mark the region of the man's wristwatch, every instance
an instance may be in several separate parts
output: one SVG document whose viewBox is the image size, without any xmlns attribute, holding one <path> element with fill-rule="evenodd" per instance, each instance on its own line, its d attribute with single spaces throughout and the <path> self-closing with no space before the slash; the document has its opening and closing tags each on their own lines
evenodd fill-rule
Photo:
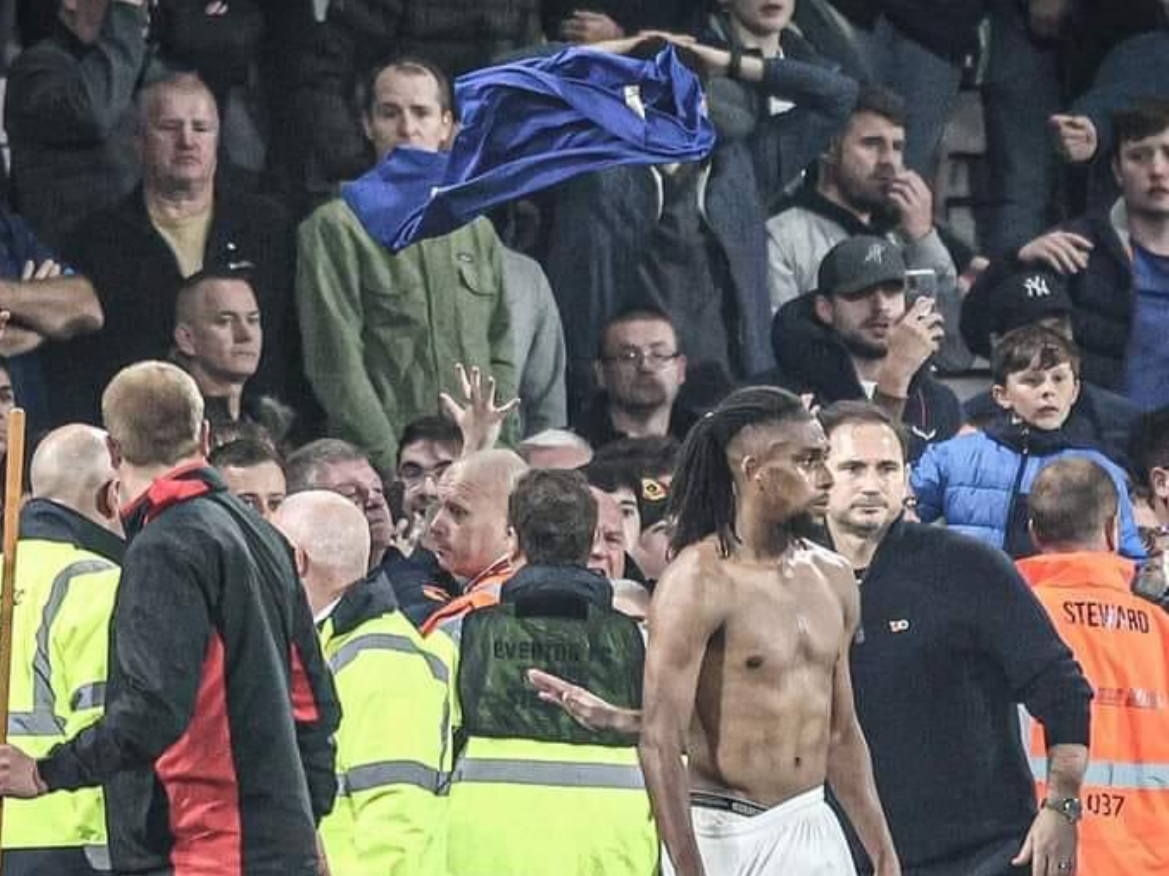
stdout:
<svg viewBox="0 0 1169 876">
<path fill-rule="evenodd" d="M 1042 807 L 1057 812 L 1074 825 L 1081 820 L 1083 813 L 1082 801 L 1077 798 L 1049 798 L 1044 800 Z"/>
</svg>

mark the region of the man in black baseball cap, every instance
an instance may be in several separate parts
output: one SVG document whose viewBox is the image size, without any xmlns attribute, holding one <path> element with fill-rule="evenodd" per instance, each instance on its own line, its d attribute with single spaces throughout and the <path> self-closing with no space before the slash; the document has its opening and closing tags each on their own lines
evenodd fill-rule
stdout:
<svg viewBox="0 0 1169 876">
<path fill-rule="evenodd" d="M 970 349 L 978 355 L 990 358 L 1000 339 L 1011 330 L 1041 323 L 1073 340 L 1072 316 L 1073 306 L 1064 277 L 1052 270 L 1026 266 L 1009 274 L 987 290 L 987 307 L 964 308 L 962 331 Z M 1083 380 L 1081 389 L 1064 429 L 1082 442 L 1095 446 L 1113 459 L 1123 462 L 1139 412 L 1127 398 Z M 964 403 L 966 422 L 980 429 L 1006 415 L 987 391 L 973 396 Z"/>
<path fill-rule="evenodd" d="M 912 436 L 911 457 L 916 458 L 927 443 L 952 437 L 962 423 L 961 407 L 953 392 L 931 377 L 928 361 L 937 350 L 944 333 L 943 319 L 928 296 L 906 305 L 905 260 L 899 247 L 882 237 L 863 235 L 846 239 L 829 251 L 819 267 L 817 291 L 785 304 L 776 315 L 772 329 L 772 344 L 779 368 L 762 379 L 802 394 L 812 394 L 816 403 L 824 406 L 843 399 L 870 399 L 906 424 Z"/>
</svg>

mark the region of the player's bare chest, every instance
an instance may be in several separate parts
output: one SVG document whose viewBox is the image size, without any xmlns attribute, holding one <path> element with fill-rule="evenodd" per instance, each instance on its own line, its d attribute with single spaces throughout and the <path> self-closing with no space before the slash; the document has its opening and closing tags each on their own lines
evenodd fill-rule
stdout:
<svg viewBox="0 0 1169 876">
<path fill-rule="evenodd" d="M 737 589 L 735 609 L 729 614 L 719 637 L 724 659 L 748 670 L 758 670 L 763 674 L 790 668 L 796 664 L 835 662 L 844 631 L 844 614 L 839 599 L 825 580 L 816 574 L 784 578 L 779 570 L 765 574 L 753 574 L 745 578 Z"/>
</svg>

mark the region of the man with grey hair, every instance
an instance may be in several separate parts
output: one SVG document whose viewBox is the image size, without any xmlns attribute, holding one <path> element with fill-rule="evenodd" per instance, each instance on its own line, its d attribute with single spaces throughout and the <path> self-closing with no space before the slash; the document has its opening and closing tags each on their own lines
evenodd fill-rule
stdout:
<svg viewBox="0 0 1169 876">
<path fill-rule="evenodd" d="M 189 375 L 171 364 L 147 361 L 123 369 L 102 396 L 103 417 L 126 504 L 122 516 L 130 542 L 112 620 L 105 716 L 38 760 L 11 746 L 0 747 L 0 795 L 23 798 L 105 784 L 111 864 L 116 872 L 169 873 L 186 868 L 214 876 L 317 876 L 319 857 L 314 826 L 332 807 L 336 784 L 331 737 L 340 722 L 336 695 L 288 549 L 276 533 L 230 494 L 216 473 L 205 466 L 208 436 L 199 389 Z"/>
<path fill-rule="evenodd" d="M 34 757 L 42 756 L 100 718 L 107 670 L 108 630 L 124 551 L 116 476 L 103 430 L 73 424 L 50 433 L 39 445 L 30 464 L 33 497 L 21 511 L 21 532 L 17 568 L 22 594 L 13 616 L 14 659 L 11 682 L 9 733 Z M 55 876 L 92 876 L 105 853 L 106 831 L 102 795 L 94 789 L 72 794 L 8 804 L 3 837 L 4 869 L 11 875 L 51 873 Z"/>
<path fill-rule="evenodd" d="M 296 340 L 291 303 L 291 224 L 283 208 L 267 198 L 233 191 L 217 178 L 220 119 L 216 100 L 202 79 L 191 73 L 175 73 L 145 85 L 138 96 L 137 147 L 142 159 L 142 186 L 113 205 L 84 219 L 64 242 L 63 251 L 76 270 L 91 279 L 105 316 L 103 331 L 49 348 L 46 372 L 72 376 L 53 388 L 53 421 L 97 421 L 94 401 L 118 369 L 137 361 L 167 358 L 174 342 L 176 295 L 185 281 L 207 268 L 229 273 L 250 262 L 249 280 L 263 324 L 263 348 L 248 390 L 281 398 L 296 408 L 305 406 L 298 351 L 285 345 Z"/>
<path fill-rule="evenodd" d="M 307 490 L 289 497 L 276 512 L 272 521 L 294 548 L 294 557 L 298 575 L 305 588 L 309 603 L 318 624 L 327 618 L 348 590 L 359 585 L 367 572 L 370 541 L 369 533 L 360 510 L 339 494 L 328 490 Z"/>
<path fill-rule="evenodd" d="M 326 438 L 309 443 L 291 455 L 286 465 L 287 491 L 290 496 L 308 490 L 327 490 L 343 496 L 364 513 L 370 538 L 368 575 L 371 579 L 385 575 L 392 584 L 401 610 L 416 625 L 421 626 L 449 600 L 454 588 L 432 558 L 417 550 L 406 557 L 395 545 L 397 533 L 382 480 L 371 464 L 367 455 L 354 445 L 340 439 Z"/>
<path fill-rule="evenodd" d="M 291 496 L 278 511 L 274 522 L 294 546 L 297 567 L 321 633 L 323 649 L 334 675 L 344 715 L 337 736 L 337 772 L 342 782 L 335 811 L 322 823 L 321 834 L 330 866 L 335 873 L 374 872 L 446 872 L 445 798 L 439 795 L 439 778 L 450 772 L 450 675 L 442 671 L 443 661 L 398 608 L 393 587 L 384 571 L 366 577 L 370 541 L 361 511 L 335 492 L 310 489 Z"/>
<path fill-rule="evenodd" d="M 1089 876 L 1099 873 L 1157 873 L 1169 862 L 1159 831 L 1147 827 L 1164 821 L 1169 803 L 1164 781 L 1157 776 L 1169 733 L 1169 711 L 1145 704 L 1163 701 L 1169 676 L 1169 615 L 1156 610 L 1133 591 L 1134 563 L 1119 555 L 1119 494 L 1107 470 L 1088 458 L 1068 457 L 1050 463 L 1037 474 L 1028 497 L 1029 531 L 1040 554 L 1017 561 L 1017 567 L 1048 614 L 1057 633 L 1072 651 L 1096 694 L 1091 706 L 1092 723 L 1107 730 L 1093 735 L 1085 782 L 1080 795 L 1084 801 L 1077 853 L 1078 871 Z M 1044 793 L 1047 755 L 1039 728 L 1032 726 L 1029 753 L 1039 792 Z"/>
<path fill-rule="evenodd" d="M 314 441 L 300 448 L 289 457 L 286 464 L 287 491 L 289 495 L 312 489 L 330 490 L 343 496 L 363 511 L 368 526 L 371 542 L 369 562 L 371 569 L 377 566 L 394 540 L 394 521 L 386 499 L 383 482 L 370 463 L 367 455 L 353 444 L 339 439 L 326 438 Z"/>
</svg>

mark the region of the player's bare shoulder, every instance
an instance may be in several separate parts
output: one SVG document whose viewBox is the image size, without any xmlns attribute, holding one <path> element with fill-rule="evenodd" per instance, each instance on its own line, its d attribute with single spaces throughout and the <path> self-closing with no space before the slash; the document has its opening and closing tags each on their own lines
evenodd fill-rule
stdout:
<svg viewBox="0 0 1169 876">
<path fill-rule="evenodd" d="M 845 557 L 828 548 L 806 539 L 802 539 L 794 549 L 807 561 L 815 565 L 824 575 L 837 582 L 855 585 L 855 578 L 851 565 Z"/>
<path fill-rule="evenodd" d="M 654 590 L 653 609 L 659 610 L 674 606 L 711 613 L 725 612 L 728 601 L 728 589 L 735 586 L 734 576 L 729 575 L 726 566 L 727 559 L 721 555 L 715 537 L 710 537 L 688 546 L 681 550 L 664 571 Z"/>
<path fill-rule="evenodd" d="M 846 617 L 854 617 L 859 608 L 859 591 L 856 578 L 850 563 L 841 555 L 827 548 L 810 541 L 802 540 L 793 550 L 792 561 L 797 564 L 805 564 L 815 570 L 828 586 L 831 591 L 840 601 Z"/>
</svg>

